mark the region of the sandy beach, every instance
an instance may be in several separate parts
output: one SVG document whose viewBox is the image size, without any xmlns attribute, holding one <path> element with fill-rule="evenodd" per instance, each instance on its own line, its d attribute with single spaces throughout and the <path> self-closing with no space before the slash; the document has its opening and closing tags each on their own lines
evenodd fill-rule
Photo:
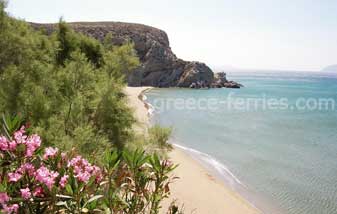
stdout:
<svg viewBox="0 0 337 214">
<path fill-rule="evenodd" d="M 252 206 L 242 197 L 237 193 L 226 187 L 223 182 L 212 176 L 208 171 L 189 155 L 184 153 L 181 149 L 176 148 L 168 154 L 170 159 L 176 164 L 179 164 L 178 168 L 174 171 L 174 176 L 180 177 L 171 184 L 171 197 L 165 200 L 163 204 L 163 213 L 169 205 L 171 201 L 176 200 L 179 205 L 184 207 L 184 213 L 213 214 L 255 214 L 262 213 Z M 128 87 L 124 90 L 128 97 L 130 105 L 134 110 L 135 116 L 139 122 L 135 128 L 139 131 L 146 131 L 149 123 L 149 119 L 146 105 L 139 98 L 143 91 L 151 89 L 150 87 Z"/>
<path fill-rule="evenodd" d="M 128 102 L 130 106 L 134 112 L 134 115 L 137 120 L 137 122 L 133 127 L 136 132 L 141 132 L 146 133 L 149 125 L 149 118 L 148 111 L 146 105 L 141 99 L 142 93 L 146 91 L 147 90 L 149 90 L 153 87 L 126 87 L 124 91 L 128 98 Z"/>
</svg>

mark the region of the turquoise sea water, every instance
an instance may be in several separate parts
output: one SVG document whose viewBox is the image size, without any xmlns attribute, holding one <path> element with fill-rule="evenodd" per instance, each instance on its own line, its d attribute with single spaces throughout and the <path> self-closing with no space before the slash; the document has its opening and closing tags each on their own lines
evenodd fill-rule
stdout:
<svg viewBox="0 0 337 214">
<path fill-rule="evenodd" d="M 174 127 L 172 142 L 182 146 L 201 160 L 212 166 L 214 171 L 222 176 L 227 184 L 241 192 L 254 204 L 266 213 L 313 214 L 337 214 L 337 81 L 337 76 L 329 74 L 305 73 L 240 73 L 227 76 L 245 85 L 243 89 L 220 89 L 202 90 L 180 89 L 155 89 L 146 93 L 147 101 L 155 107 L 153 122 Z M 323 99 L 335 100 L 334 104 L 326 105 Z M 275 103 L 266 107 L 265 102 Z M 258 104 L 246 104 L 258 101 Z"/>
</svg>

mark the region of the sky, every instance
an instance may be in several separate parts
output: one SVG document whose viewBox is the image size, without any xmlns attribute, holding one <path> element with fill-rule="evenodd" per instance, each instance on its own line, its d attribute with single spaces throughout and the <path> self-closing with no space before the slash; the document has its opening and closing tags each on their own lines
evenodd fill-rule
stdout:
<svg viewBox="0 0 337 214">
<path fill-rule="evenodd" d="M 245 69 L 266 69 L 315 71 L 332 64 L 337 64 L 337 0 L 331 0 L 52 0 L 10 0 L 7 10 L 11 15 L 28 21 L 46 23 L 57 22 L 62 15 L 66 21 L 119 21 L 145 24 L 165 30 L 169 37 L 171 48 L 178 57 L 187 60 L 204 62 L 213 68 L 230 67 Z"/>
</svg>

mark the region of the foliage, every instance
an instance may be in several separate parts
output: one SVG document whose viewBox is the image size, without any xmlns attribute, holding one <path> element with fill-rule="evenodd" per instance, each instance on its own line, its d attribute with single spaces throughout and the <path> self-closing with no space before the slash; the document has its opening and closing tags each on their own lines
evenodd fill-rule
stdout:
<svg viewBox="0 0 337 214">
<path fill-rule="evenodd" d="M 161 201 L 170 194 L 169 185 L 174 178 L 170 176 L 175 167 L 170 161 L 161 159 L 157 154 L 146 153 L 143 149 L 131 150 L 126 149 L 124 144 L 134 137 L 131 128 L 134 121 L 131 110 L 127 106 L 123 88 L 125 84 L 125 77 L 140 64 L 132 43 L 127 43 L 118 47 L 111 44 L 111 35 L 107 37 L 103 45 L 96 40 L 75 32 L 61 19 L 56 31 L 51 36 L 32 28 L 29 24 L 11 17 L 5 12 L 5 2 L 0 0 L 0 112 L 5 113 L 2 117 L 3 122 L 0 127 L 0 213 L 159 213 Z M 156 127 L 151 133 L 151 143 L 164 146 L 170 132 Z M 178 209 L 173 203 L 167 213 L 179 213 Z"/>
<path fill-rule="evenodd" d="M 0 128 L 0 213 L 145 213 L 154 214 L 159 212 L 161 201 L 169 195 L 169 185 L 173 178 L 168 176 L 176 166 L 167 160 L 163 160 L 156 154 L 148 154 L 141 149 L 135 150 L 127 150 L 124 145 L 134 136 L 131 128 L 134 121 L 132 112 L 126 104 L 126 100 L 123 90 L 126 75 L 138 66 L 139 62 L 132 43 L 127 43 L 118 47 L 106 42 L 102 45 L 96 40 L 73 31 L 61 19 L 56 32 L 51 35 L 33 29 L 29 24 L 11 17 L 5 11 L 5 1 L 0 0 L 0 112 L 5 113 L 2 118 L 4 122 Z M 170 131 L 156 128 L 151 133 L 151 143 L 161 146 L 165 146 Z M 167 213 L 178 213 L 177 207 L 172 204 Z M 84 157 L 96 164 L 91 164 Z M 108 37 L 106 41 L 112 40 Z"/>
<path fill-rule="evenodd" d="M 61 17 L 58 25 L 58 29 L 56 35 L 57 40 L 59 44 L 58 51 L 56 57 L 57 64 L 64 65 L 65 61 L 70 58 L 72 53 L 75 51 L 80 50 L 80 52 L 84 53 L 86 57 L 93 64 L 97 67 L 100 66 L 104 50 L 102 45 L 98 41 L 94 39 L 78 33 L 74 33 L 66 24 Z"/>
<path fill-rule="evenodd" d="M 4 213 L 145 213 L 154 214 L 159 213 L 161 201 L 170 194 L 169 185 L 173 178 L 168 175 L 177 167 L 167 160 L 160 160 L 157 154 L 148 155 L 143 151 L 137 150 L 120 152 L 113 150 L 105 153 L 103 163 L 101 167 L 92 164 L 80 156 L 75 151 L 63 152 L 56 148 L 49 147 L 42 149 L 42 140 L 37 134 L 29 134 L 23 125 L 19 130 L 14 130 L 5 128 L 10 137 L 0 136 L 0 163 L 1 167 L 0 176 L 0 209 Z M 10 121 L 6 120 L 4 127 L 16 127 L 19 123 L 17 119 Z M 167 213 L 178 213 L 177 207 L 172 206 Z"/>
<path fill-rule="evenodd" d="M 48 57 L 53 53 L 51 53 L 54 49 L 46 46 L 46 42 L 47 38 L 44 36 L 35 34 L 32 30 L 26 23 L 22 21 L 16 20 L 8 16 L 4 10 L 4 5 L 3 1 L 0 1 L 0 55 L 0 75 L 6 67 L 13 65 L 22 65 L 32 67 L 29 65 L 34 63 L 37 59 L 45 61 L 48 61 Z"/>
<path fill-rule="evenodd" d="M 123 80 L 126 75 L 124 74 L 129 74 L 135 68 L 139 65 L 139 60 L 137 57 L 136 52 L 135 52 L 133 43 L 128 42 L 122 46 L 116 47 L 111 47 L 112 51 L 108 52 L 103 56 L 104 60 L 104 68 L 109 75 L 112 76 L 116 77 Z"/>
<path fill-rule="evenodd" d="M 158 125 L 155 125 L 150 128 L 149 129 L 149 139 L 150 143 L 156 145 L 160 148 L 172 149 L 172 145 L 168 143 L 169 138 L 172 132 L 172 129 L 167 127 L 162 127 Z"/>
<path fill-rule="evenodd" d="M 8 16 L 4 9 L 5 3 L 0 0 L 0 112 L 12 115 L 18 113 L 33 127 L 50 146 L 55 145 L 63 149 L 68 149 L 76 146 L 79 152 L 86 156 L 98 154 L 112 146 L 122 149 L 132 134 L 131 128 L 134 121 L 132 112 L 126 104 L 126 100 L 123 90 L 125 83 L 125 75 L 133 70 L 138 66 L 139 62 L 131 43 L 116 47 L 112 45 L 102 45 L 96 40 L 75 32 L 66 25 L 61 19 L 56 31 L 51 36 L 47 36 L 43 32 L 34 30 L 26 23 Z M 95 140 L 91 146 L 87 136 Z"/>
</svg>

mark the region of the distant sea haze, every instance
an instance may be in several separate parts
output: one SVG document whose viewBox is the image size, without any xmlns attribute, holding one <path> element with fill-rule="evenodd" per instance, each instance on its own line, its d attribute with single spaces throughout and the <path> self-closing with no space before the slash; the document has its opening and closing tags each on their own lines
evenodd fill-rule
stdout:
<svg viewBox="0 0 337 214">
<path fill-rule="evenodd" d="M 213 172 L 222 175 L 224 181 L 234 189 L 243 194 L 248 200 L 266 213 L 313 214 L 333 214 L 337 213 L 337 92 L 337 75 L 329 73 L 311 73 L 267 72 L 261 73 L 228 73 L 229 79 L 237 81 L 246 87 L 239 89 L 218 89 L 202 90 L 180 89 L 155 89 L 147 92 L 147 101 L 154 107 L 153 122 L 168 126 L 172 126 L 174 130 L 172 140 L 208 166 L 213 165 Z"/>
</svg>

